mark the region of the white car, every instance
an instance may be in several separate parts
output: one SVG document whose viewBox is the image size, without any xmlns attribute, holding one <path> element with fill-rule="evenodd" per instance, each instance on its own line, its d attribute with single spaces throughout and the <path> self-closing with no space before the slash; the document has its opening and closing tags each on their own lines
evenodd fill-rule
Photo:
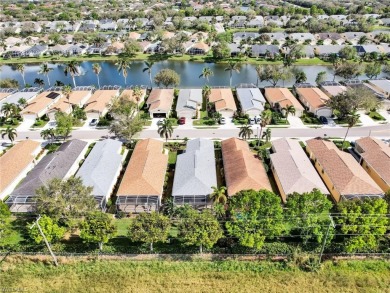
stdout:
<svg viewBox="0 0 390 293">
<path fill-rule="evenodd" d="M 226 124 L 226 118 L 225 117 L 221 117 L 219 121 L 221 125 L 222 124 Z"/>
<path fill-rule="evenodd" d="M 256 122 L 255 118 L 249 118 L 248 121 L 249 119 L 249 124 L 252 125 L 254 125 Z"/>
</svg>

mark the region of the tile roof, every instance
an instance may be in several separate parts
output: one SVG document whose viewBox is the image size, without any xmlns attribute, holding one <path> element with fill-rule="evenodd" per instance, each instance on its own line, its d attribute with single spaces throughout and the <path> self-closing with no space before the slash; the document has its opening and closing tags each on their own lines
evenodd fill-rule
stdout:
<svg viewBox="0 0 390 293">
<path fill-rule="evenodd" d="M 376 195 L 384 194 L 373 180 L 350 154 L 340 151 L 333 142 L 316 138 L 306 141 L 307 145 L 314 156 L 325 171 L 337 191 L 343 196 Z M 335 198 L 336 202 L 340 200 L 340 198 Z"/>
<path fill-rule="evenodd" d="M 41 148 L 39 142 L 31 140 L 23 140 L 15 145 L 3 155 L 0 158 L 0 193 L 4 191 L 15 179 L 20 173 L 32 163 L 35 157 L 36 151 Z"/>
<path fill-rule="evenodd" d="M 230 88 L 213 88 L 210 93 L 209 100 L 209 102 L 214 103 L 215 103 L 216 112 L 217 111 L 226 110 L 224 109 L 235 111 L 237 110 L 234 99 L 233 94 Z"/>
<path fill-rule="evenodd" d="M 149 106 L 149 111 L 151 112 L 157 110 L 169 112 L 171 109 L 173 103 L 174 93 L 174 89 L 153 89 L 150 94 L 147 100 L 147 104 L 151 106 Z"/>
<path fill-rule="evenodd" d="M 127 97 L 132 101 L 136 103 L 137 103 L 136 98 L 135 100 L 135 96 L 133 96 L 133 94 L 134 90 L 132 89 L 126 89 L 121 93 L 120 97 L 124 97 L 125 96 Z M 142 93 L 142 95 L 139 102 L 142 102 L 146 94 L 146 90 L 145 89 L 141 89 Z"/>
<path fill-rule="evenodd" d="M 131 158 L 121 182 L 116 196 L 162 196 L 163 188 L 168 161 L 168 155 L 164 153 L 163 144 L 164 142 L 152 139 L 146 139 L 138 142 L 132 154 Z"/>
<path fill-rule="evenodd" d="M 284 107 L 288 105 L 293 105 L 296 110 L 300 110 L 303 111 L 304 109 L 302 105 L 300 103 L 294 96 L 287 88 L 265 88 L 265 95 L 268 101 L 273 104 L 278 103 L 282 107 Z"/>
<path fill-rule="evenodd" d="M 175 171 L 175 175 L 173 185 L 172 196 L 180 196 L 209 195 L 212 191 L 212 187 L 217 185 L 215 160 L 214 145 L 213 141 L 201 138 L 187 141 L 187 147 L 186 151 L 178 156 Z"/>
<path fill-rule="evenodd" d="M 22 114 L 38 114 L 46 108 L 53 104 L 58 97 L 62 96 L 62 92 L 50 92 L 46 91 L 41 93 L 40 93 L 37 97 L 30 101 L 26 108 L 25 107 L 21 113 Z"/>
<path fill-rule="evenodd" d="M 90 91 L 72 91 L 70 95 L 69 96 L 69 102 L 68 100 L 65 96 L 61 97 L 53 106 L 51 106 L 50 110 L 55 110 L 63 112 L 65 112 L 69 109 L 71 109 L 71 105 L 80 105 L 85 98 L 90 94 Z"/>
<path fill-rule="evenodd" d="M 272 148 L 274 152 L 270 156 L 271 161 L 284 192 L 287 195 L 296 192 L 300 193 L 309 192 L 315 188 L 328 195 L 329 193 L 317 172 L 297 140 L 288 139 L 282 138 L 284 139 L 279 139 L 272 142 Z M 282 198 L 285 203 L 287 198 Z"/>
<path fill-rule="evenodd" d="M 46 155 L 28 174 L 22 182 L 14 191 L 11 195 L 23 195 L 34 196 L 37 188 L 48 183 L 51 180 L 55 178 L 63 179 L 77 161 L 81 153 L 87 147 L 87 142 L 76 139 L 63 143 L 56 152 Z"/>
<path fill-rule="evenodd" d="M 325 106 L 326 101 L 328 101 L 329 97 L 323 92 L 318 88 L 314 87 L 315 88 L 296 88 L 297 93 L 301 96 L 302 96 L 304 100 L 308 102 L 310 106 L 314 109 L 317 109 Z"/>
<path fill-rule="evenodd" d="M 230 138 L 221 142 L 222 149 L 224 172 L 229 196 L 231 196 L 242 190 L 252 189 L 256 190 L 265 189 L 272 191 L 272 188 L 268 177 L 262 162 L 256 158 L 249 148 L 247 142 L 234 138 Z"/>
<path fill-rule="evenodd" d="M 96 90 L 89 99 L 86 104 L 85 111 L 86 112 L 103 112 L 108 106 L 110 102 L 114 97 L 118 95 L 118 90 Z"/>
<path fill-rule="evenodd" d="M 341 93 L 342 93 L 348 89 L 346 87 L 341 85 L 337 86 L 330 86 L 322 85 L 321 88 L 325 91 L 323 92 L 327 93 L 330 97 L 335 96 Z"/>
<path fill-rule="evenodd" d="M 93 196 L 100 196 L 98 195 L 106 196 L 110 194 L 110 193 L 122 166 L 121 162 L 122 158 L 121 154 L 122 142 L 110 139 L 97 142 L 75 176 L 81 177 L 84 185 L 93 187 Z"/>
<path fill-rule="evenodd" d="M 356 144 L 359 145 L 357 149 L 366 162 L 380 175 L 387 185 L 390 185 L 390 147 L 380 140 L 372 137 L 366 137 L 356 140 Z"/>
</svg>

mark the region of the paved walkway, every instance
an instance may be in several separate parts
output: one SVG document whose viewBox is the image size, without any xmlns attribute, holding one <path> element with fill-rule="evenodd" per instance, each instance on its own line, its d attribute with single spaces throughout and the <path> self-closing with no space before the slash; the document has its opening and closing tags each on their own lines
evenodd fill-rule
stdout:
<svg viewBox="0 0 390 293">
<path fill-rule="evenodd" d="M 289 123 L 291 128 L 307 128 L 307 127 L 298 116 L 289 115 L 287 119 Z"/>
<path fill-rule="evenodd" d="M 364 126 L 374 126 L 379 124 L 376 122 L 367 115 L 366 115 L 364 111 L 359 111 L 357 112 L 360 116 L 360 118 L 359 118 L 361 122 Z"/>
</svg>

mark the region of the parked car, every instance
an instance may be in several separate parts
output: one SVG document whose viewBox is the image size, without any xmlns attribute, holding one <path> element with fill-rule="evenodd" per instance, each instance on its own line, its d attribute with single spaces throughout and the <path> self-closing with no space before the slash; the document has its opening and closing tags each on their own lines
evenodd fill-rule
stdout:
<svg viewBox="0 0 390 293">
<path fill-rule="evenodd" d="M 255 118 L 249 118 L 248 121 L 250 125 L 254 125 L 256 122 Z"/>
<path fill-rule="evenodd" d="M 320 116 L 319 119 L 321 123 L 325 125 L 328 124 L 328 119 L 326 117 L 322 116 Z"/>
<path fill-rule="evenodd" d="M 163 123 L 164 119 L 160 119 L 157 121 L 157 125 L 161 125 Z"/>
<path fill-rule="evenodd" d="M 180 125 L 184 125 L 186 122 L 186 118 L 185 117 L 181 117 L 180 119 L 179 117 L 178 124 Z"/>
<path fill-rule="evenodd" d="M 96 126 L 98 123 L 98 119 L 94 118 L 94 120 L 93 118 L 89 124 L 91 126 Z"/>
<path fill-rule="evenodd" d="M 220 124 L 226 124 L 226 118 L 225 117 L 221 117 L 219 121 Z"/>
</svg>

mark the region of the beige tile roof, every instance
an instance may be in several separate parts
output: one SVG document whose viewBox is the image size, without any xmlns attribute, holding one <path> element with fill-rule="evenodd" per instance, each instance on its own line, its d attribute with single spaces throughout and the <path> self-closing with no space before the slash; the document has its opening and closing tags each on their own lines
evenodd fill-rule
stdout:
<svg viewBox="0 0 390 293">
<path fill-rule="evenodd" d="M 123 90 L 123 91 L 120 96 L 123 97 L 127 97 L 132 101 L 136 103 L 137 103 L 137 102 L 134 96 L 133 95 L 133 91 L 134 93 L 133 89 L 127 89 Z M 141 89 L 142 93 L 143 93 L 139 102 L 142 102 L 146 94 L 146 90 L 145 89 Z"/>
<path fill-rule="evenodd" d="M 168 112 L 170 111 L 173 103 L 174 94 L 174 90 L 172 89 L 153 89 L 150 94 L 147 100 L 147 104 L 150 105 L 149 110 L 151 112 L 152 112 L 159 109 L 160 110 Z"/>
<path fill-rule="evenodd" d="M 30 140 L 25 140 L 16 144 L 9 150 L 5 154 L 0 157 L 0 192 L 4 191 L 15 179 L 34 159 L 34 154 L 40 147 L 40 143 L 36 141 Z"/>
<path fill-rule="evenodd" d="M 295 192 L 299 193 L 310 192 L 315 188 L 326 194 L 330 194 L 305 152 L 297 140 L 288 139 L 282 138 L 284 139 L 279 139 L 272 142 L 272 148 L 274 152 L 270 156 L 271 161 L 284 192 L 287 195 Z M 284 203 L 287 198 L 283 198 Z"/>
<path fill-rule="evenodd" d="M 247 142 L 235 138 L 231 138 L 226 140 L 222 141 L 222 150 L 224 170 L 225 177 L 228 190 L 228 195 L 231 196 L 242 190 L 252 189 L 256 190 L 265 189 L 272 191 L 272 188 L 268 177 L 262 162 L 258 159 L 255 156 L 250 150 Z"/>
<path fill-rule="evenodd" d="M 118 196 L 162 196 L 163 188 L 168 161 L 168 155 L 163 153 L 163 143 L 164 142 L 152 139 L 146 139 L 138 142 L 133 152 L 129 163 L 127 167 L 117 193 Z"/>
<path fill-rule="evenodd" d="M 307 145 L 332 182 L 336 190 L 342 195 L 346 196 L 353 195 L 351 196 L 368 195 L 378 195 L 383 194 L 382 190 L 378 186 L 353 157 L 353 156 L 345 152 L 340 151 L 333 142 L 327 141 L 316 138 L 307 141 Z M 340 200 L 339 198 L 335 198 L 336 202 Z"/>
<path fill-rule="evenodd" d="M 102 112 L 106 109 L 110 102 L 114 97 L 118 95 L 118 90 L 96 90 L 89 99 L 86 104 L 85 111 L 88 112 Z"/>
<path fill-rule="evenodd" d="M 37 114 L 42 111 L 53 103 L 53 99 L 47 97 L 48 95 L 52 93 L 56 93 L 60 95 L 61 97 L 62 93 L 60 92 L 50 92 L 46 91 L 41 93 L 29 103 L 27 107 L 23 109 L 22 114 Z"/>
<path fill-rule="evenodd" d="M 10 95 L 12 93 L 8 93 L 0 92 L 0 101 L 4 99 Z"/>
<path fill-rule="evenodd" d="M 69 102 L 68 104 L 68 99 L 64 96 L 57 101 L 50 109 L 59 111 L 64 112 L 68 111 L 69 108 L 70 110 L 71 105 L 80 105 L 83 100 L 90 94 L 90 91 L 72 91 L 72 92 L 69 97 Z"/>
<path fill-rule="evenodd" d="M 214 103 L 215 103 L 216 112 L 217 111 L 226 110 L 224 109 L 235 111 L 237 110 L 232 91 L 228 88 L 215 88 L 211 90 L 209 98 L 209 102 Z"/>
<path fill-rule="evenodd" d="M 197 42 L 199 43 L 195 43 L 192 48 L 194 48 L 202 50 L 206 52 L 208 52 L 210 49 L 208 45 L 206 43 L 202 42 Z"/>
<path fill-rule="evenodd" d="M 318 109 L 325 106 L 325 102 L 329 100 L 329 97 L 323 92 L 318 88 L 297 88 L 296 91 L 302 96 L 304 100 L 308 102 L 310 106 L 314 109 Z"/>
<path fill-rule="evenodd" d="M 287 88 L 265 88 L 265 96 L 269 102 L 273 104 L 278 103 L 280 104 L 280 107 L 285 107 L 289 105 L 293 105 L 295 109 L 299 111 L 303 111 L 305 109 L 304 108 L 300 103 L 294 96 Z"/>
<path fill-rule="evenodd" d="M 387 145 L 382 141 L 372 137 L 367 137 L 356 140 L 356 144 L 364 151 L 360 154 L 364 159 L 382 178 L 389 186 L 390 184 L 390 149 L 389 145 Z"/>
<path fill-rule="evenodd" d="M 344 92 L 345 91 L 348 89 L 344 86 L 340 85 L 341 86 L 322 86 L 322 88 L 326 94 L 330 97 L 332 97 Z"/>
</svg>

